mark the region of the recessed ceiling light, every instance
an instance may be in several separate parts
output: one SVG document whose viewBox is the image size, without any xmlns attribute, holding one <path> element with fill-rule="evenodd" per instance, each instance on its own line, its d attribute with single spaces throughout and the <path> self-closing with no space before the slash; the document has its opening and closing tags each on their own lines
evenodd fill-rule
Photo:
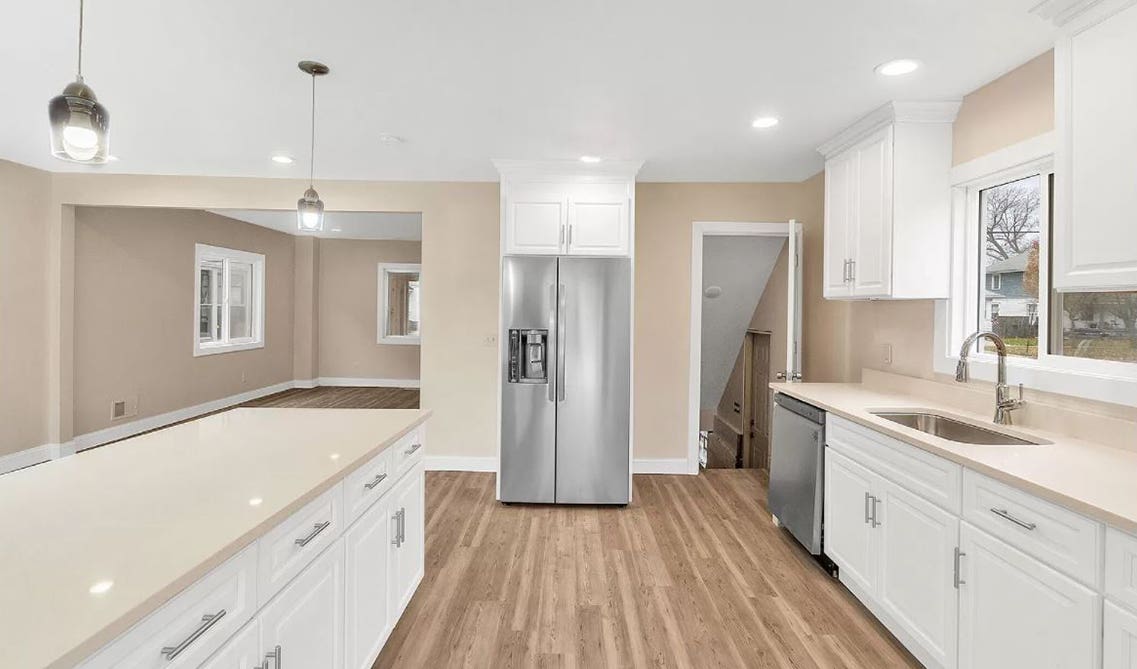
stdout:
<svg viewBox="0 0 1137 669">
<path fill-rule="evenodd" d="M 878 65 L 874 70 L 879 74 L 885 76 L 899 76 L 911 73 L 918 69 L 921 65 L 918 61 L 911 59 L 897 59 Z"/>
<path fill-rule="evenodd" d="M 392 134 L 378 134 L 378 139 L 381 143 L 388 144 L 399 144 L 404 143 L 405 139 L 399 136 Z"/>
<path fill-rule="evenodd" d="M 259 497 L 254 497 L 249 500 L 249 505 L 255 507 L 260 505 L 263 503 L 263 499 Z"/>
<path fill-rule="evenodd" d="M 579 159 L 582 163 L 593 164 L 600 163 L 602 159 L 600 157 L 588 155 L 582 155 Z"/>
<path fill-rule="evenodd" d="M 330 459 L 334 461 L 339 459 L 341 455 L 337 453 L 333 453 L 329 455 Z"/>
<path fill-rule="evenodd" d="M 780 119 L 770 116 L 756 118 L 752 123 L 752 127 L 760 129 L 770 128 L 778 125 Z"/>
<path fill-rule="evenodd" d="M 95 583 L 89 588 L 89 592 L 94 595 L 100 595 L 109 591 L 112 587 L 114 583 L 110 580 L 104 580 Z"/>
<path fill-rule="evenodd" d="M 294 163 L 294 159 L 288 155 L 279 154 L 271 156 L 272 161 L 276 163 L 286 165 Z"/>
</svg>

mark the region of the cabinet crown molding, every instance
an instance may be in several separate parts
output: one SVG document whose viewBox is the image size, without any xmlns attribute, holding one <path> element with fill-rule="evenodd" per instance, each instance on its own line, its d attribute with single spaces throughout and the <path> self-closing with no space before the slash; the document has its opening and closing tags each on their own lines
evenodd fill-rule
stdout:
<svg viewBox="0 0 1137 669">
<path fill-rule="evenodd" d="M 896 123 L 939 123 L 948 124 L 953 123 L 963 100 L 956 99 L 940 101 L 892 101 L 874 110 L 857 121 L 817 148 L 827 160 L 836 155 L 850 148 L 872 133 L 889 124 Z"/>
<path fill-rule="evenodd" d="M 1030 13 L 1045 21 L 1050 21 L 1054 26 L 1064 29 L 1063 32 L 1075 31 L 1118 12 L 1134 4 L 1137 0 L 1044 0 L 1031 8 Z"/>
<path fill-rule="evenodd" d="M 552 180 L 585 181 L 601 179 L 616 179 L 634 181 L 635 177 L 642 166 L 644 161 L 604 161 L 600 163 L 590 164 L 572 160 L 541 161 L 531 160 L 496 159 L 492 160 L 499 173 L 502 181 L 547 181 Z"/>
</svg>

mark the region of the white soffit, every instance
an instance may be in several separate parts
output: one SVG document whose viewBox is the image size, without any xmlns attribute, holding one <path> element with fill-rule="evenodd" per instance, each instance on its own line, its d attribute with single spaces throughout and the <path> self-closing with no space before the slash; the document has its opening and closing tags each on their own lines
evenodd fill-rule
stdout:
<svg viewBox="0 0 1137 669">
<path fill-rule="evenodd" d="M 299 236 L 315 236 L 334 239 L 387 240 L 421 241 L 421 213 L 357 212 L 325 211 L 324 230 L 316 235 L 299 232 L 297 224 L 297 213 L 292 210 L 253 210 L 219 209 L 208 211 L 218 215 Z"/>
</svg>

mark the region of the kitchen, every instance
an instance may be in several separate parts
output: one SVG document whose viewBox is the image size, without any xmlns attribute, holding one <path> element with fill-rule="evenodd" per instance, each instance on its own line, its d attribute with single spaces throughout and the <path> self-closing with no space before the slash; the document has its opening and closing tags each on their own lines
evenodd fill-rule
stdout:
<svg viewBox="0 0 1137 669">
<path fill-rule="evenodd" d="M 1125 301 L 1137 285 L 1134 228 L 1114 212 L 1132 210 L 1133 127 L 1134 17 L 1132 2 L 963 3 L 959 6 L 834 6 L 816 25 L 799 10 L 734 4 L 720 16 L 692 8 L 530 7 L 480 12 L 431 2 L 421 11 L 354 3 L 314 18 L 251 6 L 86 5 L 82 47 L 76 42 L 80 2 L 23 3 L 11 13 L 23 28 L 3 47 L 14 67 L 0 181 L 10 213 L 0 225 L 0 351 L 3 521 L 14 549 L 0 557 L 6 583 L 0 650 L 11 666 L 392 666 L 684 665 L 749 666 L 1131 666 L 1137 604 L 1133 597 L 1137 395 Z M 764 469 L 699 470 L 692 264 L 694 225 L 727 222 L 801 227 L 800 366 L 802 381 L 773 388 L 824 411 L 823 551 L 839 568 L 835 581 L 770 517 Z M 627 362 L 597 367 L 613 377 L 601 471 L 627 499 L 508 499 L 507 392 L 523 385 L 568 417 L 578 369 L 567 358 L 564 401 L 558 399 L 558 313 L 546 302 L 541 324 L 507 322 L 505 269 L 510 258 L 581 262 L 617 258 L 628 289 L 608 303 Z M 98 304 L 131 305 L 76 278 L 93 276 L 129 296 L 177 285 L 162 272 L 192 277 L 193 243 L 225 246 L 215 238 L 178 241 L 177 261 L 136 264 L 149 273 L 116 286 L 113 269 L 91 275 L 89 258 L 112 259 L 125 235 L 89 254 L 94 210 L 156 218 L 162 211 L 272 211 L 292 217 L 266 262 L 264 347 L 196 356 L 188 336 L 194 286 L 166 291 L 175 316 L 128 312 L 91 329 Z M 333 213 L 415 214 L 421 221 L 421 255 L 375 260 L 357 276 L 302 226 L 317 204 Z M 111 115 L 109 160 L 100 167 L 53 158 L 44 106 L 73 75 L 79 50 L 82 76 Z M 367 366 L 404 345 L 377 341 L 379 263 L 421 263 L 421 355 L 387 371 Z M 284 392 L 377 385 L 418 391 L 420 409 L 219 409 Z M 534 384 L 510 384 L 510 330 L 546 332 Z M 1032 442 L 1021 446 L 964 445 L 920 429 L 951 429 L 946 419 Z M 964 338 L 985 328 L 1004 335 L 1006 386 L 999 391 L 996 343 L 971 346 L 965 384 L 955 380 Z M 810 53 L 742 87 L 754 64 L 810 33 Z M 587 16 L 614 29 L 650 22 L 640 44 L 569 30 Z M 559 422 L 545 453 L 558 463 L 578 437 L 558 431 L 575 423 L 596 444 L 592 414 Z M 208 33 L 221 48 L 197 65 L 171 46 Z M 225 112 L 177 113 L 169 100 L 189 89 L 205 111 L 222 96 L 238 102 Z M 982 218 L 997 194 L 1031 205 L 1021 219 Z M 702 53 L 678 59 L 677 37 L 710 21 Z M 1016 222 L 1017 253 L 997 260 L 991 239 L 1009 241 L 1002 220 Z M 366 330 L 358 353 L 339 342 L 338 323 Z M 400 48 L 427 42 L 456 50 L 408 59 Z M 116 344 L 147 325 L 160 325 L 144 347 Z M 288 618 L 280 602 L 337 612 Z M 152 345 L 185 359 L 176 367 L 142 354 Z M 877 413 L 934 413 L 907 426 Z M 266 120 L 253 111 L 268 98 L 280 114 Z M 575 62 L 565 54 L 581 43 L 598 47 Z M 175 126 L 182 132 L 177 153 L 162 150 Z M 769 476 L 773 488 L 779 443 L 775 424 Z M 996 393 L 1012 425 L 994 423 Z M 277 548 L 299 558 L 271 568 Z M 577 289 L 565 284 L 566 320 Z M 850 24 L 873 38 L 851 43 Z M 533 25 L 558 26 L 537 40 Z"/>
</svg>

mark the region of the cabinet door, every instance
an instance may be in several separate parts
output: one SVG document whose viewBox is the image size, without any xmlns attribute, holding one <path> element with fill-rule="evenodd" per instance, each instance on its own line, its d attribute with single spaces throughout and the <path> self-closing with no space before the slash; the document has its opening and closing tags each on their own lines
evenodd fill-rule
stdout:
<svg viewBox="0 0 1137 669">
<path fill-rule="evenodd" d="M 423 575 L 424 563 L 424 469 L 419 465 L 400 482 L 392 494 L 392 514 L 401 513 L 401 523 L 400 540 L 392 552 L 392 570 L 391 599 L 392 619 L 397 620 L 409 602 Z"/>
<path fill-rule="evenodd" d="M 955 516 L 889 481 L 883 481 L 877 531 L 879 538 L 878 602 L 910 641 L 919 647 L 910 649 L 920 658 L 933 660 L 935 665 L 949 667 L 956 666 L 958 626 L 958 594 L 954 581 L 955 551 L 958 545 L 959 521 Z"/>
<path fill-rule="evenodd" d="M 629 203 L 628 188 L 626 184 L 584 184 L 572 188 L 568 204 L 567 253 L 571 255 L 600 255 L 621 256 L 628 255 L 630 246 Z"/>
<path fill-rule="evenodd" d="M 265 653 L 280 647 L 280 666 L 331 669 L 343 669 L 345 571 L 344 566 L 344 542 L 340 538 L 281 591 L 260 613 L 261 647 Z"/>
<path fill-rule="evenodd" d="M 394 549 L 395 525 L 392 521 L 389 501 L 385 498 L 374 505 L 349 529 L 344 539 L 346 568 L 345 619 L 344 655 L 346 669 L 369 669 L 377 657 L 393 626 L 393 618 L 391 614 L 390 576 L 391 554 Z"/>
<path fill-rule="evenodd" d="M 855 210 L 855 221 L 852 225 L 852 292 L 857 297 L 887 296 L 891 289 L 892 198 L 892 167 L 893 127 L 888 126 L 872 136 L 856 149 Z"/>
<path fill-rule="evenodd" d="M 964 522 L 961 526 L 961 562 L 959 667 L 985 669 L 1051 667 L 1067 669 L 1098 667 L 1101 605 L 1097 594 L 1030 557 Z"/>
<path fill-rule="evenodd" d="M 875 595 L 877 550 L 875 544 L 876 534 L 873 530 L 870 519 L 873 512 L 872 492 L 877 477 L 865 468 L 827 447 L 825 453 L 824 506 L 824 551 L 839 567 L 840 581 L 854 585 L 864 597 Z"/>
<path fill-rule="evenodd" d="M 850 257 L 850 229 L 853 218 L 853 189 L 855 161 L 855 152 L 850 152 L 826 162 L 825 173 L 824 251 L 824 298 L 841 298 L 850 296 L 850 285 L 848 279 L 848 261 Z"/>
<path fill-rule="evenodd" d="M 263 660 L 263 653 L 261 652 L 258 620 L 254 619 L 243 628 L 220 649 L 202 665 L 200 669 L 261 669 Z"/>
<path fill-rule="evenodd" d="M 547 184 L 515 184 L 508 187 L 505 200 L 506 215 L 505 254 L 562 254 L 565 244 L 567 208 L 567 198 L 563 188 Z"/>
<path fill-rule="evenodd" d="M 1055 125 L 1058 135 L 1056 158 L 1053 286 L 1059 289 L 1084 290 L 1137 289 L 1137 228 L 1132 217 L 1137 208 L 1137 88 L 1131 84 L 1137 79 L 1137 4 L 1104 19 L 1095 10 L 1086 11 L 1084 20 L 1057 41 L 1055 53 Z M 1101 12 L 1108 12 L 1122 3 L 1101 3 Z"/>
<path fill-rule="evenodd" d="M 1104 632 L 1103 669 L 1137 669 L 1137 615 L 1116 605 L 1112 602 L 1106 601 L 1104 607 Z"/>
</svg>

